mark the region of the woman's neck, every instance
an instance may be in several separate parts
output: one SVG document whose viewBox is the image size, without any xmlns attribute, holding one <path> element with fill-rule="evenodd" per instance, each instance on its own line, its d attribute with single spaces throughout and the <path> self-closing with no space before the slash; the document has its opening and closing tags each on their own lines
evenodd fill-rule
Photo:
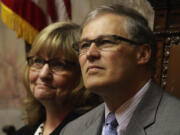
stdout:
<svg viewBox="0 0 180 135">
<path fill-rule="evenodd" d="M 58 125 L 62 123 L 62 122 L 72 110 L 72 108 L 71 107 L 67 107 L 63 106 L 63 110 L 62 107 L 58 106 L 53 106 L 55 107 L 47 108 L 46 109 L 46 119 L 44 123 L 43 135 L 48 135 L 53 132 Z"/>
</svg>

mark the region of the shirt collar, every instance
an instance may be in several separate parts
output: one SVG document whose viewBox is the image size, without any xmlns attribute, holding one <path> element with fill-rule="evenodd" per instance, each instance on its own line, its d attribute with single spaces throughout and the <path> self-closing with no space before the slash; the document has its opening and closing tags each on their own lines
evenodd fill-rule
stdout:
<svg viewBox="0 0 180 135">
<path fill-rule="evenodd" d="M 118 122 L 118 123 L 123 130 L 127 125 L 128 124 L 130 119 L 131 119 L 133 113 L 139 103 L 148 89 L 150 85 L 151 79 L 131 98 L 128 100 L 115 111 L 115 116 Z M 108 109 L 106 102 L 105 104 L 105 118 L 106 120 L 107 116 L 110 112 L 109 107 Z"/>
</svg>

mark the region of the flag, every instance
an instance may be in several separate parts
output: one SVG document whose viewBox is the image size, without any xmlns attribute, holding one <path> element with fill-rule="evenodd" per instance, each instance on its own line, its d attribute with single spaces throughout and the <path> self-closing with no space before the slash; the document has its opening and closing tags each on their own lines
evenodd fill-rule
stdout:
<svg viewBox="0 0 180 135">
<path fill-rule="evenodd" d="M 70 0 L 1 0 L 1 18 L 4 23 L 10 28 L 16 31 L 17 37 L 21 37 L 26 41 L 31 44 L 32 44 L 33 41 L 35 37 L 39 32 L 41 30 L 49 24 L 58 21 L 70 20 L 71 18 L 71 5 Z"/>
</svg>

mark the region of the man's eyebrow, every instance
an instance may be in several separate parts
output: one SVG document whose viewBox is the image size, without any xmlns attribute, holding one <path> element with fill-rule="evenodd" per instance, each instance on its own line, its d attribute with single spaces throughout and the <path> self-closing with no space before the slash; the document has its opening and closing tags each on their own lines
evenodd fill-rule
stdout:
<svg viewBox="0 0 180 135">
<path fill-rule="evenodd" d="M 100 35 L 93 39 L 90 39 L 86 37 L 87 38 L 83 38 L 79 40 L 81 41 L 86 41 L 93 40 L 99 38 L 108 37 L 106 36 L 111 36 L 111 34 L 108 34 L 104 35 Z"/>
</svg>

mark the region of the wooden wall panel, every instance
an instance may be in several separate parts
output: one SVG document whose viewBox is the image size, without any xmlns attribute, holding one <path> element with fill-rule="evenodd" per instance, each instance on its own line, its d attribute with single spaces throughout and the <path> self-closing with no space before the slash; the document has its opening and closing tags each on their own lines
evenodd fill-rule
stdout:
<svg viewBox="0 0 180 135">
<path fill-rule="evenodd" d="M 176 96 L 180 98 L 180 0 L 149 0 L 152 5 L 153 6 L 155 11 L 154 26 L 154 32 L 156 36 L 158 49 L 157 57 L 156 72 L 155 76 L 154 76 L 157 82 L 167 91 Z"/>
<path fill-rule="evenodd" d="M 174 95 L 178 97 L 180 97 L 180 43 L 177 45 L 171 45 L 170 50 L 171 53 L 170 54 L 168 66 L 167 82 L 166 90 L 173 94 Z"/>
<path fill-rule="evenodd" d="M 168 13 L 166 9 L 161 9 L 163 10 L 159 10 L 155 12 L 154 27 L 154 31 L 157 31 L 155 32 L 160 31 L 158 32 L 163 31 L 166 29 L 166 25 L 167 21 L 166 22 L 167 18 L 167 13 Z"/>
<path fill-rule="evenodd" d="M 167 21 L 167 29 L 171 30 L 175 30 L 180 29 L 180 9 L 175 9 L 170 11 L 169 12 L 169 13 Z"/>
</svg>

